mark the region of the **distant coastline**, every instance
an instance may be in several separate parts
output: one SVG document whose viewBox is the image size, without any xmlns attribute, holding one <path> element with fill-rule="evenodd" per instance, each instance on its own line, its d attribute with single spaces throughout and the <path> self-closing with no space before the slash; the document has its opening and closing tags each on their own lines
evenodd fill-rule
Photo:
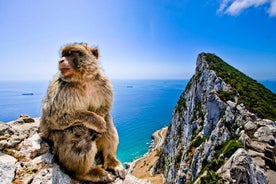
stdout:
<svg viewBox="0 0 276 184">
<path fill-rule="evenodd" d="M 148 152 L 141 157 L 136 159 L 132 162 L 131 163 L 128 170 L 128 173 L 133 175 L 139 178 L 148 180 L 154 184 L 158 184 L 163 183 L 163 175 L 159 174 L 152 176 L 151 171 L 158 158 L 159 153 L 165 139 L 168 127 L 164 127 L 159 130 L 155 131 L 152 135 L 152 142 Z"/>
</svg>

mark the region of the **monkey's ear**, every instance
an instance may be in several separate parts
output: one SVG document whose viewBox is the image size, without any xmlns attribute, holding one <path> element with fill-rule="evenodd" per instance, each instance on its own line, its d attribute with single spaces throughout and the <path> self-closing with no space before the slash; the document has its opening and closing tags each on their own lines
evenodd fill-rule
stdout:
<svg viewBox="0 0 276 184">
<path fill-rule="evenodd" d="M 98 60 L 99 55 L 98 48 L 91 48 L 91 52 Z"/>
</svg>

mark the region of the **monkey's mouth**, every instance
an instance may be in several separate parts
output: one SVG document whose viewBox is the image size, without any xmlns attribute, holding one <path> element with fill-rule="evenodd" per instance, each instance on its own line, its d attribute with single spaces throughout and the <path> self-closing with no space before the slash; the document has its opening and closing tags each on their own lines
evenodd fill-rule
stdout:
<svg viewBox="0 0 276 184">
<path fill-rule="evenodd" d="M 62 73 L 66 72 L 70 70 L 70 68 L 67 68 L 63 67 L 65 68 L 60 68 L 60 70 Z"/>
<path fill-rule="evenodd" d="M 72 69 L 68 67 L 61 67 L 59 68 L 61 73 L 64 77 L 66 77 L 71 76 L 73 73 Z"/>
<path fill-rule="evenodd" d="M 70 67 L 62 66 L 60 66 L 59 69 L 62 73 L 63 72 L 70 71 L 72 69 Z"/>
</svg>

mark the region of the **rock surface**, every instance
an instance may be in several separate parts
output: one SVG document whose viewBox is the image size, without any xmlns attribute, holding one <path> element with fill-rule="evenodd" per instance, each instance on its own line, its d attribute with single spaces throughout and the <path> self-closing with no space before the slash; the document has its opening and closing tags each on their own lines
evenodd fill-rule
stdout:
<svg viewBox="0 0 276 184">
<path fill-rule="evenodd" d="M 48 145 L 42 141 L 37 132 L 39 125 L 39 119 L 34 119 L 26 115 L 21 115 L 16 121 L 8 123 L 9 124 L 0 123 L 0 183 L 3 184 L 56 184 L 69 184 L 71 183 L 78 184 L 82 183 L 70 178 L 70 176 L 65 173 L 60 169 L 59 165 L 54 162 L 53 155 L 49 151 Z M 124 180 L 118 179 L 113 183 L 117 184 L 148 184 L 148 181 L 139 179 L 130 174 L 128 174 Z"/>
<path fill-rule="evenodd" d="M 0 171 L 0 183 L 4 184 L 8 184 L 11 183 L 14 177 L 15 169 L 16 168 L 15 164 L 17 160 L 13 157 L 6 154 L 0 153 L 0 166 L 1 164 Z"/>
<path fill-rule="evenodd" d="M 194 182 L 199 183 L 204 180 L 208 182 L 216 179 L 217 183 L 261 183 L 259 184 L 272 183 L 275 181 L 275 159 L 276 123 L 270 120 L 263 119 L 259 118 L 254 114 L 248 111 L 244 105 L 238 103 L 238 93 L 230 100 L 223 100 L 219 97 L 218 93 L 222 91 L 227 92 L 233 90 L 231 86 L 216 75 L 215 71 L 211 70 L 205 59 L 204 54 L 200 54 L 197 59 L 196 70 L 195 74 L 187 85 L 176 106 L 174 112 L 163 146 L 160 156 L 154 168 L 154 172 L 163 174 L 165 179 L 165 183 L 179 183 Z"/>
<path fill-rule="evenodd" d="M 241 148 L 237 150 L 223 166 L 224 167 L 220 168 L 218 172 L 225 178 L 232 183 L 268 183 L 268 179 L 266 175 L 265 174 L 264 170 L 261 169 L 258 164 L 256 164 L 249 153 L 245 150 Z"/>
</svg>

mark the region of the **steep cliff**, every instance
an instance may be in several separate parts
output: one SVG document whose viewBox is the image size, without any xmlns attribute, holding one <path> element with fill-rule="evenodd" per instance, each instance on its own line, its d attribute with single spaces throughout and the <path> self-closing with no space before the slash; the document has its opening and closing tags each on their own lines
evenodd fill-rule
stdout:
<svg viewBox="0 0 276 184">
<path fill-rule="evenodd" d="M 273 120 L 276 120 L 276 95 L 257 82 L 243 74 L 223 61 L 213 54 L 201 53 L 197 59 L 195 74 L 187 85 L 176 106 L 173 115 L 164 143 L 160 152 L 159 159 L 154 167 L 154 173 L 163 173 L 165 183 L 206 183 L 212 181 L 218 183 L 272 183 L 275 172 L 275 152 L 276 124 Z M 262 119 L 263 118 L 268 118 L 272 120 Z"/>
</svg>

